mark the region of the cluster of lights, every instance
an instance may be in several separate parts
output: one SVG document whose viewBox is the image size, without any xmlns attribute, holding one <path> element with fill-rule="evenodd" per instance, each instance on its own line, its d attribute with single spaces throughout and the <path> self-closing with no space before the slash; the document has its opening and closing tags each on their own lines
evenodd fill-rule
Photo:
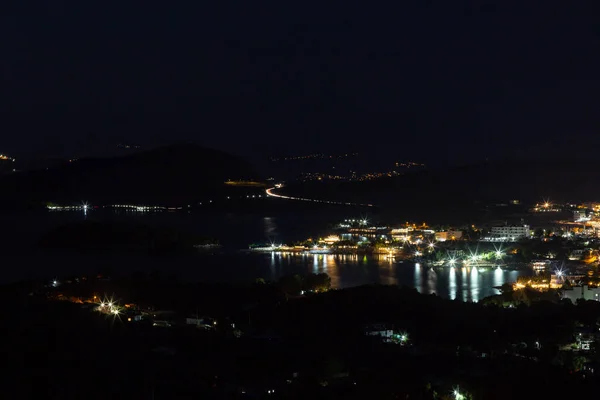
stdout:
<svg viewBox="0 0 600 400">
<path fill-rule="evenodd" d="M 179 210 L 183 207 L 172 208 L 168 208 L 159 206 L 131 205 L 111 205 L 105 207 L 111 208 L 131 210 L 140 212 L 153 211 L 161 211 L 166 209 L 171 210 Z M 66 211 L 81 210 L 86 211 L 93 207 L 86 203 L 79 205 L 62 206 L 56 205 L 48 205 L 47 209 L 55 211 Z"/>
<path fill-rule="evenodd" d="M 405 332 L 400 332 L 402 333 L 395 334 L 394 337 L 398 340 L 401 345 L 405 345 L 409 340 L 409 337 L 407 333 Z"/>
<path fill-rule="evenodd" d="M 15 159 L 3 154 L 0 154 L 0 160 L 12 161 L 13 163 L 15 160 Z"/>
<path fill-rule="evenodd" d="M 327 174 L 323 173 L 302 173 L 300 180 L 304 181 L 317 180 L 331 180 L 354 181 L 364 181 L 382 178 L 387 177 L 391 177 L 399 175 L 399 173 L 395 171 L 390 171 L 386 172 L 378 172 L 366 173 L 358 175 L 354 171 L 350 176 L 334 175 Z"/>
<path fill-rule="evenodd" d="M 478 263 L 479 261 L 483 260 L 484 256 L 485 255 L 474 253 L 473 252 L 470 256 L 462 261 L 465 265 L 474 264 Z M 504 256 L 504 252 L 500 249 L 496 249 L 493 254 L 494 258 L 497 260 L 501 260 Z M 448 265 L 455 266 L 460 260 L 455 257 L 449 257 L 447 260 Z"/>
<path fill-rule="evenodd" d="M 249 181 L 239 180 L 235 181 L 229 180 L 225 182 L 223 182 L 227 185 L 232 186 L 253 187 L 264 187 L 264 184 L 259 182 L 253 181 L 247 180 Z"/>
<path fill-rule="evenodd" d="M 270 160 L 275 162 L 276 161 L 290 161 L 297 160 L 318 159 L 334 159 L 338 158 L 339 159 L 351 157 L 359 155 L 356 153 L 348 153 L 337 155 L 326 155 L 322 153 L 315 153 L 317 154 L 312 154 L 300 156 L 278 157 L 271 157 Z"/>
<path fill-rule="evenodd" d="M 120 308 L 113 299 L 106 299 L 100 303 L 97 309 L 98 311 L 103 313 L 112 315 L 117 316 L 120 314 Z"/>
<path fill-rule="evenodd" d="M 453 395 L 455 399 L 456 400 L 465 400 L 466 398 L 466 396 L 461 393 L 460 392 L 458 388 L 455 388 L 453 391 Z"/>
<path fill-rule="evenodd" d="M 85 205 L 71 206 L 58 206 L 48 205 L 47 208 L 48 210 L 57 211 L 63 211 L 82 210 L 87 210 L 89 206 Z"/>
<path fill-rule="evenodd" d="M 402 167 L 406 168 L 415 167 L 423 167 L 426 165 L 424 164 L 412 162 L 400 163 L 402 162 L 396 162 L 395 165 L 397 167 Z"/>
</svg>

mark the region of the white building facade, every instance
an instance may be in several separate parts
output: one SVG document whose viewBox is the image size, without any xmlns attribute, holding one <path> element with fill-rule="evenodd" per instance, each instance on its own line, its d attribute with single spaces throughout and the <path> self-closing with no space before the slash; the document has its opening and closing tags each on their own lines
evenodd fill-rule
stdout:
<svg viewBox="0 0 600 400">
<path fill-rule="evenodd" d="M 531 237 L 531 229 L 529 225 L 508 225 L 504 226 L 495 226 L 491 228 L 490 235 L 483 240 L 490 241 L 515 241 L 523 238 L 527 238 Z"/>
</svg>

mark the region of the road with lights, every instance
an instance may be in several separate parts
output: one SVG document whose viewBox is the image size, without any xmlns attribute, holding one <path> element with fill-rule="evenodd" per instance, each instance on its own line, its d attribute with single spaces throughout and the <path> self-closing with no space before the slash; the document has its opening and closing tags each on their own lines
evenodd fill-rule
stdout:
<svg viewBox="0 0 600 400">
<path fill-rule="evenodd" d="M 375 206 L 372 204 L 365 204 L 349 202 L 330 201 L 326 200 L 312 199 L 306 198 L 296 197 L 281 195 L 275 193 L 272 191 L 280 187 L 273 187 L 266 190 L 266 194 L 271 197 L 286 199 L 291 200 L 303 201 L 321 203 L 328 204 L 341 205 L 352 206 L 371 207 Z"/>
</svg>

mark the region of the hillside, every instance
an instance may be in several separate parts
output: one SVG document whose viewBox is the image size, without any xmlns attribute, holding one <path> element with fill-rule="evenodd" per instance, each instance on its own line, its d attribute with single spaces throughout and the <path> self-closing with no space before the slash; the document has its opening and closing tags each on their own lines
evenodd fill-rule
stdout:
<svg viewBox="0 0 600 400">
<path fill-rule="evenodd" d="M 311 182 L 303 184 L 289 184 L 282 193 L 303 197 L 376 204 L 386 209 L 433 209 L 456 210 L 462 208 L 482 207 L 487 204 L 518 199 L 522 202 L 536 202 L 546 198 L 555 201 L 573 201 L 596 200 L 600 198 L 600 190 L 592 184 L 594 165 L 589 161 L 533 162 L 501 162 L 476 164 L 452 168 L 421 171 L 390 178 L 363 182 Z"/>
<path fill-rule="evenodd" d="M 2 195 L 0 202 L 13 205 L 36 204 L 46 202 L 69 203 L 87 201 L 94 204 L 112 204 L 122 202 L 128 202 L 148 204 L 155 203 L 180 203 L 203 198 L 210 195 L 219 196 L 237 190 L 224 185 L 225 180 L 256 179 L 256 175 L 250 165 L 244 161 L 225 153 L 187 144 L 169 146 L 120 157 L 108 158 L 82 159 L 47 169 L 17 173 L 1 178 Z"/>
</svg>

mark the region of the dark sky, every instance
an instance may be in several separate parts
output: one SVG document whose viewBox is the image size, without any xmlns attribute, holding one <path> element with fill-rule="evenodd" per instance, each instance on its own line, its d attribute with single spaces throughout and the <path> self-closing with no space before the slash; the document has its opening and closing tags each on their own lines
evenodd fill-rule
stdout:
<svg viewBox="0 0 600 400">
<path fill-rule="evenodd" d="M 255 158 L 275 154 L 357 151 L 398 159 L 443 163 L 507 156 L 551 155 L 599 144 L 600 36 L 593 2 L 574 2 L 440 1 L 199 1 L 134 1 L 108 2 L 21 0 L 1 13 L 0 151 L 22 158 L 104 154 L 122 140 L 149 146 L 180 141 L 191 141 Z"/>
</svg>

